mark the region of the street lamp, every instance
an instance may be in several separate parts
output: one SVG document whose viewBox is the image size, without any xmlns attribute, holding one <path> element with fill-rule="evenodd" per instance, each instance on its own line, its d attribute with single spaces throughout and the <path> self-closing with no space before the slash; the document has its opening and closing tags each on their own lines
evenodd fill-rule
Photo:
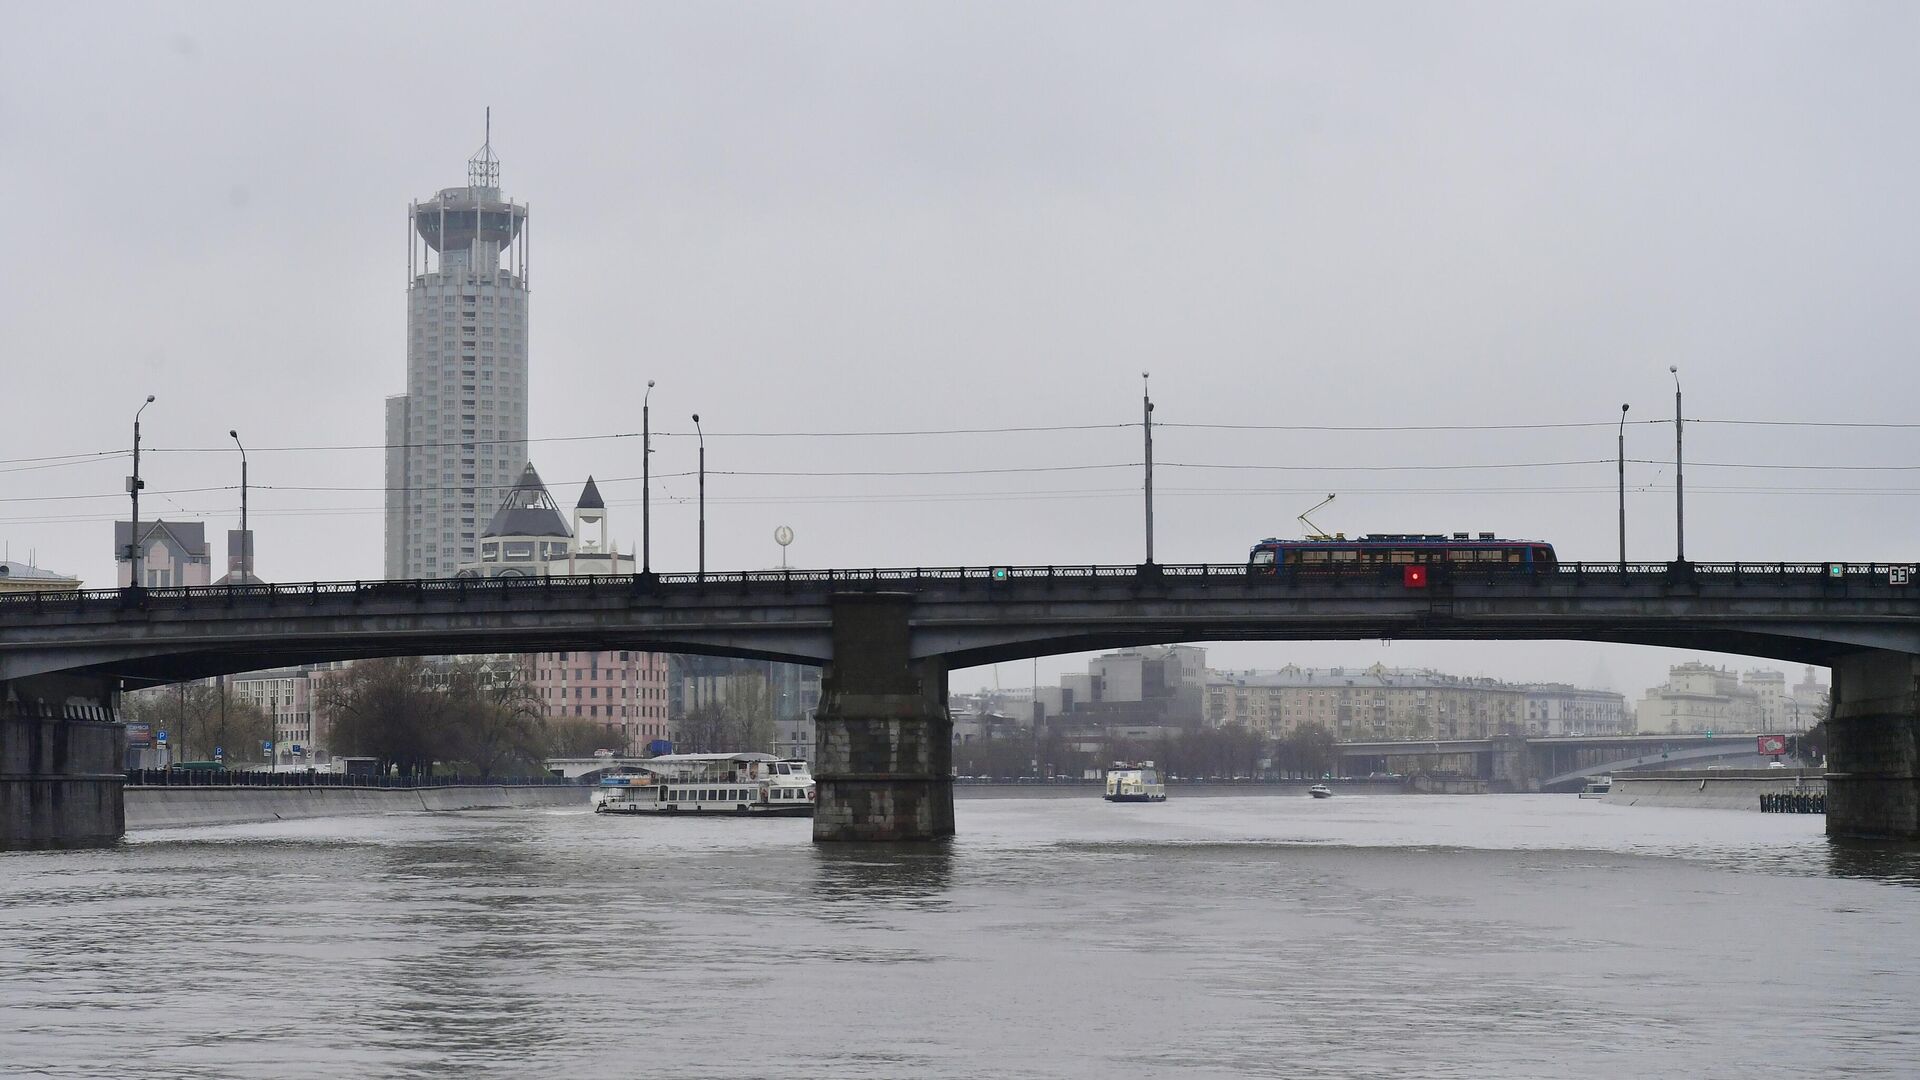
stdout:
<svg viewBox="0 0 1920 1080">
<path fill-rule="evenodd" d="M 692 414 L 692 420 L 695 426 L 699 444 L 698 465 L 698 518 L 699 522 L 698 539 L 698 579 L 704 582 L 705 560 L 704 480 L 704 436 L 700 426 L 700 414 Z"/>
<path fill-rule="evenodd" d="M 140 447 L 140 416 L 144 408 L 156 401 L 155 396 L 150 394 L 136 412 L 133 423 L 132 476 L 127 479 L 127 487 L 132 503 L 132 518 L 128 556 L 130 564 L 130 585 L 136 588 L 143 587 L 142 543 L 139 533 L 139 491 L 145 486 L 139 475 Z"/>
<path fill-rule="evenodd" d="M 1149 389 L 1149 372 L 1143 371 L 1143 419 L 1145 476 L 1144 481 L 1145 523 L 1145 564 L 1150 567 L 1154 564 L 1153 489 L 1153 465 L 1151 420 L 1153 409 Z"/>
<path fill-rule="evenodd" d="M 649 416 L 650 394 L 655 385 L 654 380 L 648 380 L 646 392 L 643 396 L 643 522 L 642 575 L 651 577 L 650 562 L 650 435 Z"/>
<path fill-rule="evenodd" d="M 1624 498 L 1624 424 L 1630 405 L 1622 403 L 1619 423 L 1618 452 L 1619 499 L 1618 505 L 1619 525 L 1619 572 L 1624 576 L 1627 570 L 1626 549 L 1626 520 Z"/>
<path fill-rule="evenodd" d="M 1684 563 L 1684 496 L 1682 447 L 1683 443 L 1682 394 L 1676 366 L 1670 365 L 1669 369 L 1674 378 L 1675 388 L 1676 488 L 1676 561 Z"/>
<path fill-rule="evenodd" d="M 239 448 L 242 458 L 241 511 L 241 541 L 242 549 L 240 565 L 241 584 L 248 584 L 252 583 L 251 558 L 251 538 L 248 526 L 248 464 L 246 452 L 236 430 L 230 429 L 230 436 Z M 229 574 L 229 585 L 233 583 Z"/>
</svg>

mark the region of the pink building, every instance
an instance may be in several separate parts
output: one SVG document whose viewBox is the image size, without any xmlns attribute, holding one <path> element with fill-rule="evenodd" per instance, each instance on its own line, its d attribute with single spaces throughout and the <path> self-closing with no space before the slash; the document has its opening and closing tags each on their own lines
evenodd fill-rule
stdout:
<svg viewBox="0 0 1920 1080">
<path fill-rule="evenodd" d="M 609 749 L 638 751 L 650 740 L 669 738 L 667 658 L 664 654 L 625 650 L 597 652 L 548 652 L 530 656 L 534 689 L 546 706 L 547 716 L 587 719 L 601 725 L 607 732 Z"/>
<path fill-rule="evenodd" d="M 140 524 L 141 585 L 152 588 L 207 585 L 210 581 L 210 555 L 203 524 L 198 522 L 185 523 L 157 520 Z M 115 522 L 115 546 L 119 586 L 124 588 L 132 584 L 131 544 L 133 536 L 133 523 L 128 521 Z"/>
<path fill-rule="evenodd" d="M 636 570 L 633 555 L 618 552 L 608 529 L 606 506 L 591 478 L 586 482 L 569 526 L 530 462 L 479 539 L 479 560 L 462 566 L 456 577 L 514 577 L 630 575 Z M 526 658 L 530 678 L 548 717 L 583 719 L 602 725 L 608 750 L 639 751 L 649 740 L 669 738 L 667 657 L 663 654 L 624 650 L 593 652 L 540 652 Z"/>
</svg>

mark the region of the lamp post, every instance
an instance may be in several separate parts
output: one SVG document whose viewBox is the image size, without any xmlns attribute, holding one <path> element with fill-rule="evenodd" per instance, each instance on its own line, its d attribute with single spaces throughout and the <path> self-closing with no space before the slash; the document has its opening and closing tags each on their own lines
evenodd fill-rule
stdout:
<svg viewBox="0 0 1920 1080">
<path fill-rule="evenodd" d="M 156 401 L 155 396 L 150 394 L 136 412 L 133 424 L 132 476 L 126 482 L 132 505 L 132 518 L 128 554 L 130 565 L 130 585 L 135 588 L 143 587 L 143 561 L 141 557 L 143 547 L 139 533 L 139 491 L 145 486 L 139 475 L 140 447 L 140 416 L 144 408 Z"/>
<path fill-rule="evenodd" d="M 700 414 L 692 414 L 692 420 L 695 426 L 699 445 L 698 460 L 698 579 L 704 582 L 705 560 L 704 480 L 704 436 L 700 426 Z"/>
<path fill-rule="evenodd" d="M 651 577 L 650 562 L 650 435 L 649 416 L 650 394 L 655 385 L 654 380 L 648 380 L 646 392 L 643 396 L 643 522 L 642 575 Z"/>
<path fill-rule="evenodd" d="M 251 538 L 248 526 L 248 463 L 245 448 L 234 429 L 230 429 L 230 436 L 239 448 L 242 458 L 241 511 L 241 542 L 242 546 L 240 568 L 241 584 L 250 584 L 252 580 L 251 563 Z M 231 574 L 228 583 L 232 584 Z"/>
<path fill-rule="evenodd" d="M 1627 570 L 1626 547 L 1626 520 L 1624 498 L 1624 424 L 1629 408 L 1628 404 L 1622 403 L 1618 439 L 1618 468 L 1619 488 L 1618 505 L 1619 527 L 1619 572 L 1624 576 Z"/>
<path fill-rule="evenodd" d="M 1676 490 L 1676 561 L 1684 563 L 1684 495 L 1683 472 L 1683 434 L 1682 391 L 1677 375 L 1677 366 L 1670 365 L 1669 369 L 1674 378 L 1675 388 Z"/>
<path fill-rule="evenodd" d="M 1144 479 L 1145 525 L 1145 564 L 1150 567 L 1154 564 L 1153 490 L 1153 465 L 1151 419 L 1153 410 L 1148 383 L 1150 373 L 1143 371 L 1143 418 L 1145 474 Z"/>
</svg>

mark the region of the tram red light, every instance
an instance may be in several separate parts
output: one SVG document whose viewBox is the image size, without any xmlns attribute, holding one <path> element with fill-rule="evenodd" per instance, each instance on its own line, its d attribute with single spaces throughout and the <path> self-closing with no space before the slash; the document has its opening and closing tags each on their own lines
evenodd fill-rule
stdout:
<svg viewBox="0 0 1920 1080">
<path fill-rule="evenodd" d="M 1427 567 L 1418 565 L 1403 566 L 1403 585 L 1408 588 L 1424 588 L 1428 585 Z"/>
</svg>

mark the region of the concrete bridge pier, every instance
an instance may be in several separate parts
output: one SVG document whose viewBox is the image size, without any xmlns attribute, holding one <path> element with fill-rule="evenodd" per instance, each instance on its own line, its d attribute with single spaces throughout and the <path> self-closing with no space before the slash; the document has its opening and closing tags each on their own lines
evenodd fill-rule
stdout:
<svg viewBox="0 0 1920 1080">
<path fill-rule="evenodd" d="M 910 660 L 910 616 L 915 598 L 905 593 L 848 593 L 831 598 L 833 659 L 825 666 L 816 723 L 816 801 L 813 836 L 815 841 L 920 841 L 947 837 L 954 834 L 951 756 L 952 724 L 947 708 L 947 669 L 941 660 Z"/>
<path fill-rule="evenodd" d="M 121 726 L 113 720 L 118 690 L 112 681 L 71 676 L 44 676 L 0 682 L 0 850 L 83 847 L 114 843 L 124 834 L 123 771 L 125 738 Z"/>
<path fill-rule="evenodd" d="M 1832 716 L 1828 723 L 1827 832 L 1834 837 L 1911 840 L 1920 839 L 1920 655 L 1881 650 L 1852 654 L 1833 663 Z"/>
</svg>

